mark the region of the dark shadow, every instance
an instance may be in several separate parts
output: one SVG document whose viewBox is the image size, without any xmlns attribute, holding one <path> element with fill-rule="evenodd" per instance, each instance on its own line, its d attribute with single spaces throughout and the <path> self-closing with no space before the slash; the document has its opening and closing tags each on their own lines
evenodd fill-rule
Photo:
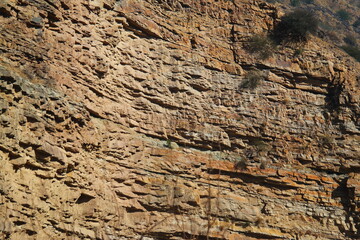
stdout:
<svg viewBox="0 0 360 240">
<path fill-rule="evenodd" d="M 75 203 L 78 204 L 80 204 L 88 202 L 95 198 L 96 197 L 91 196 L 87 194 L 82 193 L 78 199 L 77 199 Z"/>
<path fill-rule="evenodd" d="M 328 92 L 326 97 L 325 99 L 327 106 L 328 110 L 333 111 L 335 111 L 339 109 L 340 105 L 340 96 L 343 90 L 343 88 L 342 84 L 329 84 L 328 89 L 327 87 Z"/>
<path fill-rule="evenodd" d="M 346 223 L 350 223 L 350 217 L 351 217 L 356 220 L 354 221 L 357 229 L 356 233 L 350 230 L 346 230 L 343 226 L 339 224 L 338 226 L 340 231 L 343 232 L 346 237 L 353 239 L 359 239 L 360 233 L 360 228 L 359 223 L 355 222 L 359 217 L 357 216 L 359 213 L 355 211 L 355 207 L 352 203 L 352 196 L 351 191 L 352 190 L 347 187 L 347 182 L 348 178 L 345 178 L 339 182 L 339 186 L 333 191 L 331 195 L 332 199 L 336 199 L 340 198 L 340 203 L 341 203 L 346 214 L 345 219 L 346 217 Z"/>
</svg>

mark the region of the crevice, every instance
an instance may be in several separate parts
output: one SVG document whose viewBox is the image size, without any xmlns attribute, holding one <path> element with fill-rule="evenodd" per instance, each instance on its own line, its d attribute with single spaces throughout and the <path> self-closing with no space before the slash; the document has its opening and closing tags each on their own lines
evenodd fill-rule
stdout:
<svg viewBox="0 0 360 240">
<path fill-rule="evenodd" d="M 133 207 L 127 207 L 125 208 L 127 213 L 132 213 L 145 212 L 143 210 Z"/>
<path fill-rule="evenodd" d="M 338 110 L 340 106 L 340 96 L 342 93 L 344 88 L 342 84 L 332 84 L 332 83 L 328 85 L 328 93 L 325 99 L 325 102 L 326 100 L 328 110 L 332 112 Z"/>
<path fill-rule="evenodd" d="M 78 204 L 86 203 L 90 201 L 96 197 L 83 193 L 82 193 L 76 201 L 75 203 Z"/>
<path fill-rule="evenodd" d="M 134 33 L 140 37 L 147 39 L 161 39 L 161 36 L 160 36 L 155 33 L 144 27 L 143 27 L 135 21 L 130 18 L 124 14 L 121 14 L 122 16 L 126 18 L 128 25 L 123 25 L 124 28 Z"/>
<path fill-rule="evenodd" d="M 101 147 L 95 144 L 87 143 L 83 143 L 82 146 L 83 149 L 88 152 L 98 151 L 100 148 Z"/>
<path fill-rule="evenodd" d="M 36 159 L 42 162 L 47 162 L 48 158 L 52 155 L 47 152 L 39 149 L 36 149 L 35 151 L 35 155 Z"/>
<path fill-rule="evenodd" d="M 19 166 L 14 166 L 14 169 L 18 170 L 19 168 L 24 167 L 27 169 L 34 171 L 39 170 L 47 170 L 49 169 L 39 167 L 34 165 L 35 164 L 32 164 L 28 162 L 23 165 Z"/>
<path fill-rule="evenodd" d="M 274 236 L 263 233 L 247 232 L 243 232 L 241 233 L 245 235 L 245 236 L 257 239 L 278 239 L 280 238 L 281 240 L 281 237 L 277 236 Z"/>
<path fill-rule="evenodd" d="M 12 16 L 10 10 L 5 8 L 6 7 L 1 7 L 0 10 L 0 16 L 2 16 L 6 18 L 10 18 Z"/>
<path fill-rule="evenodd" d="M 36 235 L 37 233 L 38 232 L 28 229 L 25 230 L 26 234 L 28 234 L 30 236 Z"/>
<path fill-rule="evenodd" d="M 281 184 L 281 181 L 271 180 L 273 179 L 268 179 L 268 176 L 255 176 L 250 173 L 248 173 L 241 171 L 228 171 L 216 169 L 210 169 L 209 168 L 208 173 L 212 175 L 220 175 L 229 176 L 230 178 L 234 178 L 241 179 L 244 185 L 245 184 L 251 183 L 260 185 L 269 188 L 275 188 L 281 190 L 286 190 L 297 189 L 301 187 L 299 186 L 294 186 L 283 184 Z"/>
<path fill-rule="evenodd" d="M 347 182 L 349 178 L 348 177 L 344 179 L 343 179 L 339 182 L 339 186 L 332 192 L 331 196 L 333 199 L 338 198 L 340 198 L 340 202 L 344 209 L 346 213 L 346 224 L 352 224 L 350 217 L 357 219 L 358 218 L 357 213 L 351 203 L 351 191 L 347 186 Z M 340 231 L 344 233 L 346 237 L 352 238 L 356 237 L 360 235 L 360 228 L 359 224 L 356 224 L 357 232 L 353 232 L 352 230 L 346 230 L 343 225 L 339 224 L 337 224 L 339 228 Z"/>
<path fill-rule="evenodd" d="M 106 119 L 102 116 L 97 112 L 93 110 L 87 106 L 85 106 L 85 109 L 89 112 L 90 116 L 95 118 Z M 84 124 L 82 124 L 81 126 L 82 128 Z"/>
<path fill-rule="evenodd" d="M 70 8 L 65 2 L 61 1 L 60 0 L 61 7 L 65 10 L 69 10 Z"/>
<path fill-rule="evenodd" d="M 348 167 L 340 166 L 339 168 L 333 169 L 325 169 L 320 167 L 322 166 L 309 166 L 309 168 L 316 171 L 320 173 L 325 173 L 326 175 L 343 176 L 346 174 L 353 173 L 360 173 L 360 167 L 354 166 Z M 314 162 L 312 161 L 307 163 L 311 164 Z"/>
<path fill-rule="evenodd" d="M 77 118 L 73 116 L 71 117 L 71 121 L 77 124 L 78 124 L 79 127 L 84 127 L 85 125 L 85 120 L 81 118 Z"/>
<path fill-rule="evenodd" d="M 0 80 L 4 80 L 5 81 L 9 84 L 15 83 L 16 81 L 13 77 L 9 76 L 0 76 Z"/>
<path fill-rule="evenodd" d="M 26 222 L 19 220 L 13 222 L 15 226 L 21 226 L 26 224 Z"/>
<path fill-rule="evenodd" d="M 0 150 L 9 154 L 9 159 L 11 160 L 16 159 L 20 157 L 21 157 L 21 155 L 14 151 L 13 150 L 15 149 L 10 149 L 0 145 Z"/>
</svg>

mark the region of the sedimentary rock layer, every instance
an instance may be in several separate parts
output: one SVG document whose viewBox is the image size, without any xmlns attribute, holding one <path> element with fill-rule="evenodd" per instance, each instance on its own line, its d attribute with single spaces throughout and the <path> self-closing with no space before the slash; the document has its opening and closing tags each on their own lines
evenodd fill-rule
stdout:
<svg viewBox="0 0 360 240">
<path fill-rule="evenodd" d="M 244 0 L 121 1 L 18 0 L 3 0 L 0 4 L 0 122 L 1 126 L 0 159 L 0 236 L 6 239 L 270 239 L 358 239 L 360 235 L 359 213 L 360 193 L 359 64 L 331 45 L 316 37 L 305 44 L 301 55 L 294 55 L 297 46 L 279 46 L 267 61 L 247 53 L 244 46 L 251 35 L 269 32 L 282 13 L 271 5 L 260 1 Z M 242 88 L 243 84 L 254 72 L 261 78 L 255 89 Z"/>
</svg>

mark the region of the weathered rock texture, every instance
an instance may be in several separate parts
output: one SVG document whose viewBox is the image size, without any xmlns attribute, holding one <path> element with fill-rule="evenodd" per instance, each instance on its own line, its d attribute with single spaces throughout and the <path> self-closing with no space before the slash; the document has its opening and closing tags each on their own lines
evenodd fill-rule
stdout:
<svg viewBox="0 0 360 240">
<path fill-rule="evenodd" d="M 2 0 L 0 4 L 0 122 L 1 126 L 0 159 L 0 234 L 3 239 L 285 239 L 360 239 L 360 154 L 359 63 L 315 36 L 305 46 L 302 55 L 294 57 L 294 48 L 279 47 L 273 57 L 262 61 L 244 51 L 244 44 L 252 34 L 270 31 L 281 13 L 271 5 L 254 0 L 157 0 L 88 1 L 52 0 Z M 240 88 L 249 72 L 260 71 L 264 77 L 255 90 Z"/>
</svg>

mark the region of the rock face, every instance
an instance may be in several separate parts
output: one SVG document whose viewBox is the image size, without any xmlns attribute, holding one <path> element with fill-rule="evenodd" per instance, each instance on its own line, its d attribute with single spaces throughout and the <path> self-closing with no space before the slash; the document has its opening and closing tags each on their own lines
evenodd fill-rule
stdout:
<svg viewBox="0 0 360 240">
<path fill-rule="evenodd" d="M 265 2 L 249 0 L 145 0 L 89 0 L 2 0 L 0 4 L 0 138 L 0 236 L 5 239 L 249 239 L 360 239 L 360 150 L 359 65 L 340 51 L 315 36 L 304 46 L 301 56 L 294 56 L 294 48 L 280 46 L 271 58 L 263 61 L 245 51 L 244 45 L 250 36 L 269 31 L 282 13 Z M 241 88 L 251 72 L 263 76 L 255 89 Z"/>
</svg>

